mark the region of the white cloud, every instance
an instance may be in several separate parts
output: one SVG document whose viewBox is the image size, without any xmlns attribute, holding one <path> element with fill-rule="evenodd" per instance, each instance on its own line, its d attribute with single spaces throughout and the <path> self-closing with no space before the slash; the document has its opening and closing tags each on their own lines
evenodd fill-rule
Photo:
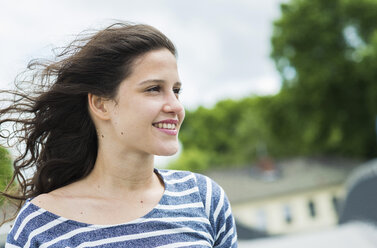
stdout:
<svg viewBox="0 0 377 248">
<path fill-rule="evenodd" d="M 0 88 L 9 88 L 16 74 L 22 71 L 30 59 L 49 56 L 52 47 L 65 45 L 77 34 L 85 29 L 103 27 L 111 23 L 114 19 L 145 23 L 153 25 L 170 37 L 177 46 L 179 56 L 178 60 L 180 74 L 183 85 L 182 103 L 190 110 L 200 105 L 212 106 L 216 101 L 226 98 L 239 98 L 254 94 L 273 94 L 278 92 L 280 87 L 280 80 L 269 57 L 271 28 L 273 19 L 279 17 L 278 4 L 281 0 L 250 1 L 246 0 L 225 1 L 203 0 L 182 1 L 170 0 L 147 1 L 115 0 L 104 1 L 100 0 L 71 0 L 59 1 L 37 0 L 20 0 L 18 1 L 3 1 L 0 12 L 0 38 L 1 42 L 0 51 Z"/>
<path fill-rule="evenodd" d="M 254 95 L 272 95 L 278 93 L 280 89 L 280 83 L 279 79 L 277 75 L 272 75 L 270 76 L 265 76 L 257 78 L 251 78 L 243 80 L 238 80 L 223 82 L 219 83 L 220 87 L 213 87 L 211 91 L 201 92 L 197 92 L 196 91 L 196 96 L 201 105 L 208 107 L 212 106 L 217 102 L 223 99 L 238 99 L 249 96 Z M 189 109 L 192 109 L 192 106 L 196 107 L 195 103 L 188 103 Z M 195 94 L 195 93 L 191 92 L 191 94 Z"/>
<path fill-rule="evenodd" d="M 129 1 L 113 0 L 105 2 L 97 0 L 68 1 L 55 1 L 39 0 L 31 1 L 24 0 L 20 1 L 6 1 L 0 16 L 0 37 L 2 41 L 0 63 L 2 70 L 0 77 L 0 88 L 10 84 L 16 74 L 23 69 L 31 58 L 48 56 L 52 46 L 62 46 L 72 39 L 74 35 L 85 29 L 107 25 L 114 19 L 127 20 L 151 24 L 162 30 L 175 42 L 178 48 L 181 77 L 184 84 L 184 100 L 191 105 L 195 105 L 212 101 L 221 97 L 231 97 L 261 90 L 257 87 L 241 82 L 265 82 L 254 78 L 273 78 L 275 72 L 271 61 L 268 57 L 269 51 L 269 36 L 271 32 L 271 21 L 278 16 L 278 0 L 261 1 L 248 1 L 242 0 L 230 1 L 204 1 L 194 0 L 189 2 L 169 0 L 153 1 Z M 235 86 L 229 91 L 229 81 Z"/>
</svg>

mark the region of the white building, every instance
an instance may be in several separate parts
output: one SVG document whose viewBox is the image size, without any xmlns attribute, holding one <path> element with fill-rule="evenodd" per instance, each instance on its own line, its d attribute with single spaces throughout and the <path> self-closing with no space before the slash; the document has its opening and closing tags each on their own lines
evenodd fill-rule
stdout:
<svg viewBox="0 0 377 248">
<path fill-rule="evenodd" d="M 275 180 L 266 180 L 274 177 L 264 177 L 261 171 L 254 168 L 224 169 L 206 173 L 221 185 L 227 194 L 232 205 L 232 209 L 238 225 L 249 228 L 250 232 L 254 231 L 269 236 L 303 232 L 314 231 L 335 226 L 338 222 L 338 205 L 343 200 L 345 193 L 344 184 L 350 173 L 359 163 L 355 161 L 336 159 L 300 159 L 285 160 L 275 164 L 276 175 Z M 252 233 L 248 236 L 247 230 L 239 230 L 240 239 L 252 237 Z M 271 174 L 271 170 L 266 173 Z"/>
</svg>

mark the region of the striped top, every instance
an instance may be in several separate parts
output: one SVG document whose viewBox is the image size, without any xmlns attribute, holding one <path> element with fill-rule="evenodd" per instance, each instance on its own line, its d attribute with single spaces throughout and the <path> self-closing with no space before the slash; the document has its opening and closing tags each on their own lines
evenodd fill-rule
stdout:
<svg viewBox="0 0 377 248">
<path fill-rule="evenodd" d="M 95 225 L 74 221 L 54 214 L 33 204 L 28 200 L 20 211 L 7 238 L 6 248 L 21 247 L 99 247 L 103 248 L 132 247 L 216 247 L 230 248 L 237 247 L 237 238 L 235 224 L 229 202 L 222 188 L 206 176 L 190 172 L 155 169 L 164 181 L 165 187 L 164 194 L 156 207 L 143 217 L 127 223 L 114 225 Z"/>
</svg>

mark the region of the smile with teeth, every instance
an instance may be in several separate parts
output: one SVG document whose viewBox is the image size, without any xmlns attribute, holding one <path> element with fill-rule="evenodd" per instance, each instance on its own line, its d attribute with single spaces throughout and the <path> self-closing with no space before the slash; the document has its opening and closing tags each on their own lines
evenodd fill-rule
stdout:
<svg viewBox="0 0 377 248">
<path fill-rule="evenodd" d="M 156 123 L 152 125 L 156 127 L 158 128 L 163 129 L 175 130 L 176 128 L 176 124 L 166 123 Z"/>
</svg>

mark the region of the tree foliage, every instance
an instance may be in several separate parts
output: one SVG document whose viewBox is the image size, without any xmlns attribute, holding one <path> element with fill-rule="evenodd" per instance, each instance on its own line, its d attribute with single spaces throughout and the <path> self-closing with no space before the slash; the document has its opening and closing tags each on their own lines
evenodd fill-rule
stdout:
<svg viewBox="0 0 377 248">
<path fill-rule="evenodd" d="M 0 146 L 0 191 L 2 191 L 5 189 L 9 182 L 12 176 L 12 162 L 11 157 L 8 151 L 4 148 Z M 1 196 L 0 198 L 0 204 L 2 201 Z"/>
<path fill-rule="evenodd" d="M 239 100 L 223 100 L 210 109 L 202 107 L 188 113 L 180 135 L 184 150 L 179 162 L 184 161 L 187 153 L 191 161 L 205 157 L 210 166 L 232 165 L 249 163 L 256 158 L 267 153 L 273 157 L 327 155 L 331 155 L 362 158 L 366 159 L 377 156 L 377 147 L 375 126 L 377 114 L 377 71 L 375 67 L 377 60 L 377 0 L 292 0 L 281 5 L 281 17 L 274 22 L 274 31 L 271 38 L 272 48 L 271 56 L 282 78 L 282 89 L 277 95 L 260 97 L 254 96 Z M 197 152 L 202 155 L 194 156 Z"/>
<path fill-rule="evenodd" d="M 282 17 L 274 23 L 275 28 L 272 40 L 272 56 L 283 79 L 283 88 L 281 94 L 287 94 L 292 102 L 293 111 L 300 117 L 301 130 L 303 130 L 303 144 L 315 153 L 332 153 L 349 156 L 370 157 L 376 155 L 376 137 L 374 128 L 376 115 L 376 71 L 370 63 L 376 60 L 376 24 L 372 21 L 377 19 L 377 0 L 330 0 L 293 0 L 281 6 Z"/>
</svg>

